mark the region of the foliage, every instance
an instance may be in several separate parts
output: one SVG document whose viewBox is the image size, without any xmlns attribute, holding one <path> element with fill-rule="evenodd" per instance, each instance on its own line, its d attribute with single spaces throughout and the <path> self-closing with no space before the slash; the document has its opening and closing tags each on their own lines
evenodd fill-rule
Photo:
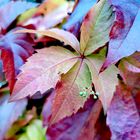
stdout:
<svg viewBox="0 0 140 140">
<path fill-rule="evenodd" d="M 140 111 L 140 106 L 139 102 L 140 96 L 140 55 L 139 38 L 140 34 L 139 30 L 140 14 L 139 15 L 140 2 L 137 0 L 124 0 L 120 1 L 114 0 L 78 0 L 74 2 L 63 0 L 46 0 L 39 4 L 32 1 L 15 1 L 4 1 L 0 2 L 0 48 L 1 52 L 0 71 L 0 135 L 0 140 L 63 140 L 127 140 L 131 139 L 136 140 L 140 138 L 140 119 L 139 115 Z"/>
</svg>

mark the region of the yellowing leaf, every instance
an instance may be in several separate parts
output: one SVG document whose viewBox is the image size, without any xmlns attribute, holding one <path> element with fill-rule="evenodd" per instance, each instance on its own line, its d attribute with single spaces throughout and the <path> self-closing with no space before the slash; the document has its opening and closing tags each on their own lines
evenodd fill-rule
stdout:
<svg viewBox="0 0 140 140">
<path fill-rule="evenodd" d="M 88 61 L 87 62 L 89 67 L 92 74 L 92 80 L 94 84 L 96 92 L 99 94 L 99 98 L 101 101 L 103 105 L 104 111 L 106 112 L 108 108 L 113 97 L 114 93 L 116 89 L 116 85 L 118 84 L 118 80 L 117 75 L 119 73 L 117 68 L 113 65 L 109 68 L 103 72 L 99 74 L 99 71 L 104 61 L 103 56 L 99 55 L 92 55 L 87 57 Z"/>
<path fill-rule="evenodd" d="M 56 88 L 56 96 L 54 99 L 54 101 L 52 109 L 52 113 L 50 121 L 51 124 L 58 122 L 58 121 L 67 116 L 69 116 L 77 112 L 80 107 L 82 107 L 89 96 L 89 95 L 92 90 L 92 84 L 91 75 L 88 67 L 86 63 L 84 62 L 78 62 L 67 74 L 63 75 L 61 80 L 58 84 Z M 86 92 L 85 96 L 80 96 L 79 92 Z"/>
</svg>

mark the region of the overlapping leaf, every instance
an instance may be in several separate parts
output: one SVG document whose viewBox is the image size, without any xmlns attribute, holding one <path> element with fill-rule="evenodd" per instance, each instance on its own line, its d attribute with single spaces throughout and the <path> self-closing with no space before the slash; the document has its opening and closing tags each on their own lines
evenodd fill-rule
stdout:
<svg viewBox="0 0 140 140">
<path fill-rule="evenodd" d="M 140 28 L 139 23 L 140 25 L 140 2 L 137 0 L 125 0 L 121 1 L 115 0 L 111 0 L 111 6 L 112 4 L 115 10 L 115 14 L 116 18 L 110 33 L 110 37 L 109 48 L 107 58 L 102 68 L 103 69 L 114 63 L 115 63 L 122 58 L 130 55 L 137 51 L 140 51 L 140 46 L 139 48 L 140 40 L 139 42 L 140 31 L 139 33 Z M 127 3 L 127 7 L 126 5 Z"/>
<path fill-rule="evenodd" d="M 99 96 L 103 104 L 105 111 L 106 111 L 109 105 L 116 87 L 117 81 L 117 73 L 118 73 L 117 69 L 113 66 L 110 70 L 106 71 L 100 75 L 98 75 L 100 67 L 101 67 L 103 60 L 100 60 L 100 57 L 94 57 L 90 58 L 86 57 L 80 49 L 79 43 L 76 38 L 72 34 L 62 30 L 56 29 L 49 29 L 51 30 L 43 31 L 24 30 L 20 32 L 37 33 L 43 35 L 49 36 L 61 40 L 63 40 L 65 44 L 69 44 L 76 52 L 73 53 L 63 48 L 57 47 L 53 47 L 47 48 L 43 50 L 38 51 L 38 53 L 32 56 L 28 61 L 21 69 L 22 73 L 18 76 L 18 80 L 15 86 L 11 100 L 17 100 L 30 95 L 31 96 L 39 91 L 43 94 L 46 91 L 51 88 L 55 88 L 55 87 L 59 80 L 59 86 L 56 87 L 56 95 L 54 99 L 55 101 L 52 108 L 52 115 L 50 121 L 51 123 L 55 123 L 64 117 L 69 116 L 73 113 L 76 113 L 79 108 L 83 106 L 86 99 L 92 91 L 91 87 L 92 81 L 95 86 L 97 92 L 101 95 Z M 107 2 L 103 0 L 95 6 L 105 6 L 105 9 L 110 7 Z M 86 98 L 79 97 L 80 92 L 86 93 Z M 81 61 L 80 67 L 74 66 L 77 61 Z M 88 40 L 86 44 L 82 44 L 84 48 L 88 48 Z M 87 67 L 88 60 L 89 58 L 92 63 Z M 92 19 L 97 18 L 97 14 L 92 15 Z M 88 32 L 88 36 L 92 36 L 93 32 Z M 98 36 L 98 40 L 102 40 L 102 36 Z M 100 28 L 103 21 L 99 20 Z M 110 71 L 113 71 L 111 77 L 110 75 Z M 106 90 L 110 91 L 107 95 Z M 96 46 L 101 47 L 98 43 Z M 106 87 L 107 82 L 109 82 L 108 86 Z M 110 77 L 108 81 L 105 80 Z M 83 41 L 81 37 L 81 43 Z M 92 54 L 92 51 L 88 52 Z M 82 29 L 85 30 L 84 26 Z M 94 20 L 92 22 L 94 25 Z M 82 31 L 82 36 L 84 33 Z M 75 72 L 72 70 L 75 69 Z M 109 27 L 111 26 L 109 23 Z"/>
<path fill-rule="evenodd" d="M 12 90 L 15 82 L 16 76 L 19 72 L 19 68 L 26 60 L 34 51 L 34 49 L 32 47 L 34 43 L 33 42 L 32 38 L 27 34 L 21 34 L 23 33 L 17 34 L 12 33 L 17 30 L 21 29 L 23 28 L 16 28 L 12 30 L 5 35 L 1 35 L 0 38 L 0 44 L 1 54 L 1 58 L 3 62 L 3 67 L 6 77 L 6 78 L 9 83 L 10 90 Z"/>
<path fill-rule="evenodd" d="M 46 137 L 49 140 L 53 139 L 56 140 L 66 139 L 73 140 L 91 140 L 95 139 L 99 140 L 104 139 L 109 140 L 110 138 L 110 134 L 109 130 L 106 125 L 104 119 L 100 120 L 101 116 L 103 117 L 103 113 L 101 113 L 102 107 L 101 103 L 99 100 L 95 101 L 91 98 L 94 98 L 92 97 L 89 99 L 87 100 L 83 108 L 79 110 L 78 111 L 77 113 L 69 117 L 67 117 L 59 122 L 53 125 L 49 126 L 47 130 Z"/>
<path fill-rule="evenodd" d="M 76 52 L 80 52 L 79 43 L 79 42 L 76 37 L 72 34 L 66 31 L 56 28 L 51 28 L 53 29 L 49 29 L 45 31 L 43 30 L 44 31 L 40 30 L 42 31 L 38 30 L 27 30 L 27 29 L 25 30 L 17 31 L 17 33 L 30 33 L 39 34 L 39 35 L 51 37 L 64 42 L 65 45 L 70 45 Z"/>
</svg>

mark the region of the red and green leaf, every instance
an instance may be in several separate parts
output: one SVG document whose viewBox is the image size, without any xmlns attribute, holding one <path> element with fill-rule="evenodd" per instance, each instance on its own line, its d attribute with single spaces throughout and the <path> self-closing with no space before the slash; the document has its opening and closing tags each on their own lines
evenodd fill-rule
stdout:
<svg viewBox="0 0 140 140">
<path fill-rule="evenodd" d="M 16 84 L 15 86 L 10 100 L 16 100 L 21 99 L 27 96 L 31 96 L 35 94 L 36 92 L 40 91 L 41 94 L 45 93 L 48 90 L 55 87 L 57 83 L 61 78 L 61 74 L 63 74 L 67 73 L 76 62 L 77 60 L 77 56 L 71 53 L 70 51 L 58 46 L 56 47 L 52 47 L 39 50 L 38 49 L 38 53 L 35 54 L 29 58 L 27 63 L 21 67 L 21 73 L 18 75 Z"/>
<path fill-rule="evenodd" d="M 111 30 L 110 34 L 110 38 L 108 52 L 106 60 L 102 68 L 102 69 L 106 68 L 112 64 L 116 63 L 117 62 L 121 59 L 128 56 L 132 55 L 134 52 L 139 51 L 140 51 L 140 46 L 139 48 L 140 40 L 139 42 L 140 31 L 139 33 L 140 28 L 139 23 L 140 25 L 140 2 L 136 0 L 124 0 L 122 1 L 114 0 L 109 1 L 114 8 L 115 12 L 115 21 Z M 126 5 L 127 2 L 127 7 Z"/>
<path fill-rule="evenodd" d="M 107 0 L 101 0 L 96 4 L 95 4 L 91 10 L 89 12 L 85 18 L 82 24 L 81 29 L 81 36 L 80 45 L 81 53 L 82 51 L 85 55 L 89 55 L 90 54 L 101 47 L 103 47 L 109 40 L 109 34 L 111 27 L 113 23 L 114 18 L 114 14 L 112 8 L 112 7 L 108 2 Z"/>
</svg>

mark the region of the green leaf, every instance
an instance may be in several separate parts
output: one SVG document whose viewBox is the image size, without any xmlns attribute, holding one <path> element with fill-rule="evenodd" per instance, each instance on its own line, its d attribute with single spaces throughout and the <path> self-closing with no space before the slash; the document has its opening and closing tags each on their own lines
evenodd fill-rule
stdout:
<svg viewBox="0 0 140 140">
<path fill-rule="evenodd" d="M 52 110 L 51 123 L 52 124 L 57 122 L 63 118 L 77 112 L 80 107 L 82 107 L 92 91 L 92 85 L 91 74 L 88 67 L 86 63 L 81 60 L 82 61 L 77 62 L 77 63 L 67 74 L 63 75 L 59 84 L 57 85 L 56 90 L 56 97 L 55 97 Z M 85 96 L 80 96 L 80 93 L 82 92 L 86 93 Z"/>
<path fill-rule="evenodd" d="M 99 54 L 100 55 L 96 54 L 98 55 L 91 55 L 87 57 L 87 61 L 86 61 L 89 67 L 92 74 L 92 80 L 94 84 L 96 92 L 99 94 L 99 98 L 101 101 L 103 105 L 104 111 L 106 112 L 108 108 L 113 97 L 114 93 L 116 89 L 116 85 L 118 85 L 118 80 L 117 75 L 119 72 L 117 68 L 113 65 L 109 68 L 107 69 L 103 72 L 99 74 L 99 71 L 104 61 L 104 57 L 103 56 Z"/>
<path fill-rule="evenodd" d="M 114 16 L 111 5 L 109 4 L 107 0 L 100 0 L 91 10 L 88 14 L 83 23 L 81 29 L 81 35 L 80 46 L 81 52 L 82 52 L 86 55 L 88 55 L 95 51 L 96 50 L 100 47 L 104 46 L 109 40 L 109 34 L 111 27 L 112 24 L 114 20 Z"/>
<path fill-rule="evenodd" d="M 40 120 L 34 120 L 28 127 L 27 125 L 26 132 L 23 134 L 22 134 L 18 140 L 46 140 L 45 134 L 46 132 L 46 128 L 43 128 L 42 125 L 42 121 Z"/>
</svg>

